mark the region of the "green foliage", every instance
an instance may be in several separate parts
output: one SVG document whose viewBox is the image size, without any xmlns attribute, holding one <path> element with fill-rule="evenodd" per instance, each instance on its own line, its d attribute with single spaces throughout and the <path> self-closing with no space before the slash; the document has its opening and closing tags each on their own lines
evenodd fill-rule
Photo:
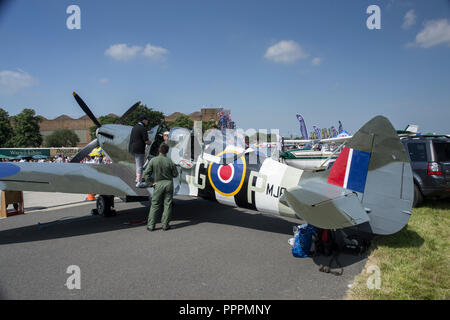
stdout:
<svg viewBox="0 0 450 320">
<path fill-rule="evenodd" d="M 403 300 L 407 299 L 446 300 L 450 299 L 450 278 L 448 274 L 448 267 L 450 263 L 450 227 L 450 202 L 445 200 L 431 200 L 424 203 L 422 207 L 413 209 L 413 213 L 407 226 L 397 233 L 387 236 L 378 236 L 372 243 L 371 252 L 364 270 L 355 279 L 351 289 L 347 294 L 347 299 L 356 299 L 371 300 L 375 299 L 386 300 Z M 380 268 L 381 284 L 380 289 L 368 289 L 367 282 L 374 271 L 368 273 L 370 265 L 375 265 Z"/>
<path fill-rule="evenodd" d="M 269 133 L 269 134 L 257 132 L 257 133 L 249 137 L 249 141 L 254 142 L 278 142 L 277 137 L 277 135 L 273 133 Z"/>
<path fill-rule="evenodd" d="M 11 138 L 13 134 L 13 130 L 11 125 L 10 124 L 9 116 L 8 112 L 0 108 L 0 147 L 8 147 L 9 145 L 9 141 Z"/>
<path fill-rule="evenodd" d="M 215 122 L 216 121 L 203 121 L 202 124 L 202 129 L 203 133 L 210 129 L 215 128 L 217 128 L 217 126 Z"/>
<path fill-rule="evenodd" d="M 26 108 L 22 112 L 17 115 L 12 117 L 13 119 L 13 137 L 10 139 L 9 146 L 17 148 L 37 147 L 41 146 L 43 140 L 39 130 L 39 123 L 41 120 L 39 117 L 35 116 L 35 110 Z"/>
<path fill-rule="evenodd" d="M 67 129 L 61 129 L 55 131 L 51 134 L 46 137 L 44 142 L 44 146 L 47 147 L 76 147 L 79 142 L 79 138 L 74 131 Z"/>
<path fill-rule="evenodd" d="M 191 130 L 193 129 L 193 125 L 194 123 L 188 116 L 184 115 L 180 115 L 174 120 L 176 121 L 168 122 L 167 124 L 169 127 L 171 129 L 175 127 L 182 127 Z"/>
<path fill-rule="evenodd" d="M 184 115 L 181 115 L 176 118 L 176 120 L 171 122 L 167 122 L 168 127 L 171 129 L 175 127 L 181 127 L 186 128 L 190 130 L 192 130 L 194 125 L 194 121 L 190 120 L 188 116 Z M 202 132 L 204 133 L 208 130 L 213 128 L 217 128 L 217 125 L 215 121 L 202 121 Z"/>
<path fill-rule="evenodd" d="M 128 115 L 122 120 L 120 124 L 124 125 L 133 126 L 138 123 L 138 119 L 140 115 L 145 115 L 149 120 L 147 127 L 150 128 L 154 127 L 160 124 L 164 119 L 164 115 L 162 112 L 153 110 L 145 105 L 139 105 L 133 112 Z M 107 116 L 102 116 L 98 118 L 101 125 L 112 124 L 116 123 L 119 117 Z M 97 128 L 94 126 L 90 128 L 90 130 L 92 139 L 95 139 L 95 132 Z"/>
<path fill-rule="evenodd" d="M 122 124 L 132 126 L 136 125 L 138 123 L 138 119 L 140 115 L 146 115 L 149 121 L 147 127 L 150 128 L 154 127 L 160 124 L 164 119 L 164 115 L 162 112 L 153 110 L 153 109 L 148 107 L 145 105 L 139 105 L 137 108 L 122 121 Z"/>
</svg>

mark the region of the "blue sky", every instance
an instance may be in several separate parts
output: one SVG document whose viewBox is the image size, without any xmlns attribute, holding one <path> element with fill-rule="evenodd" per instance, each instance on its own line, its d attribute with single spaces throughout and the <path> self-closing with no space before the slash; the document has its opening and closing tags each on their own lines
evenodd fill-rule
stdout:
<svg viewBox="0 0 450 320">
<path fill-rule="evenodd" d="M 167 114 L 177 111 L 187 113 L 199 110 L 202 106 L 213 107 L 222 106 L 231 110 L 232 117 L 240 128 L 279 128 L 282 134 L 299 135 L 299 127 L 295 115 L 301 113 L 310 132 L 313 126 L 329 127 L 341 120 L 348 131 L 354 132 L 372 117 L 379 114 L 387 116 L 398 130 L 410 123 L 418 124 L 423 132 L 450 133 L 450 2 L 443 0 L 423 1 L 377 0 L 331 1 L 217 1 L 147 1 L 53 0 L 33 1 L 17 0 L 0 7 L 0 106 L 13 115 L 28 107 L 34 108 L 37 113 L 51 119 L 62 114 L 78 117 L 83 115 L 72 96 L 72 91 L 78 92 L 97 116 L 112 113 L 120 115 L 138 100 Z M 67 6 L 77 4 L 81 10 L 81 30 L 70 30 L 66 28 Z M 369 30 L 366 26 L 367 6 L 377 4 L 381 10 L 381 30 Z"/>
</svg>

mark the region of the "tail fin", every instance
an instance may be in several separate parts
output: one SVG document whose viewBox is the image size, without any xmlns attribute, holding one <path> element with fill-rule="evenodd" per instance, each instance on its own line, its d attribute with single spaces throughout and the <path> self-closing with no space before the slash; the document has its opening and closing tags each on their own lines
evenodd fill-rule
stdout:
<svg viewBox="0 0 450 320">
<path fill-rule="evenodd" d="M 414 189 L 411 165 L 405 149 L 392 125 L 387 118 L 381 116 L 377 116 L 364 125 L 350 140 L 347 144 L 347 147 L 359 150 L 363 152 L 370 152 L 370 160 L 362 198 L 362 203 L 368 214 L 371 222 L 369 222 L 371 231 L 376 234 L 391 234 L 400 230 L 408 223 L 412 208 Z"/>
<path fill-rule="evenodd" d="M 413 198 L 413 184 L 411 166 L 406 152 L 389 120 L 381 116 L 377 116 L 368 122 L 347 142 L 345 147 L 329 171 L 303 179 L 297 187 L 286 190 L 285 195 L 290 207 L 305 220 L 316 226 L 329 229 L 337 229 L 360 224 L 363 230 L 377 234 L 392 234 L 403 228 L 407 223 L 411 214 Z"/>
</svg>

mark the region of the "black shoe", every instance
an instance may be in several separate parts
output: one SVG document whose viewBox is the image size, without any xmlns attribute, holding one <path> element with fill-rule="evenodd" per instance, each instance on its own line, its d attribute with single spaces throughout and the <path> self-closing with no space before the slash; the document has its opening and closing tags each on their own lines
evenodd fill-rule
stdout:
<svg viewBox="0 0 450 320">
<path fill-rule="evenodd" d="M 147 230 L 149 231 L 153 231 L 156 229 L 153 227 L 147 227 Z"/>
<path fill-rule="evenodd" d="M 170 226 L 165 227 L 167 228 L 161 228 L 165 231 L 172 229 L 172 227 Z"/>
<path fill-rule="evenodd" d="M 148 188 L 148 185 L 147 184 L 143 182 L 138 182 L 140 183 L 136 183 L 136 188 Z"/>
</svg>

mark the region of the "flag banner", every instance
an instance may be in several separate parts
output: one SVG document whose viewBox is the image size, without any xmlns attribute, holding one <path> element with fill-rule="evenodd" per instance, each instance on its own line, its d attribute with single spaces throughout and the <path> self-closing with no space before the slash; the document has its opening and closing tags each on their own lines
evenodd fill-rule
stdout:
<svg viewBox="0 0 450 320">
<path fill-rule="evenodd" d="M 331 127 L 332 133 L 332 137 L 336 137 L 338 134 L 335 128 L 334 127 L 334 126 Z"/>
<path fill-rule="evenodd" d="M 313 126 L 314 130 L 316 134 L 317 139 L 322 139 L 322 135 L 320 129 L 315 126 Z"/>
<path fill-rule="evenodd" d="M 296 116 L 300 124 L 300 131 L 302 135 L 303 139 L 307 140 L 308 139 L 309 139 L 306 126 L 303 117 L 299 114 L 296 115 Z"/>
</svg>

